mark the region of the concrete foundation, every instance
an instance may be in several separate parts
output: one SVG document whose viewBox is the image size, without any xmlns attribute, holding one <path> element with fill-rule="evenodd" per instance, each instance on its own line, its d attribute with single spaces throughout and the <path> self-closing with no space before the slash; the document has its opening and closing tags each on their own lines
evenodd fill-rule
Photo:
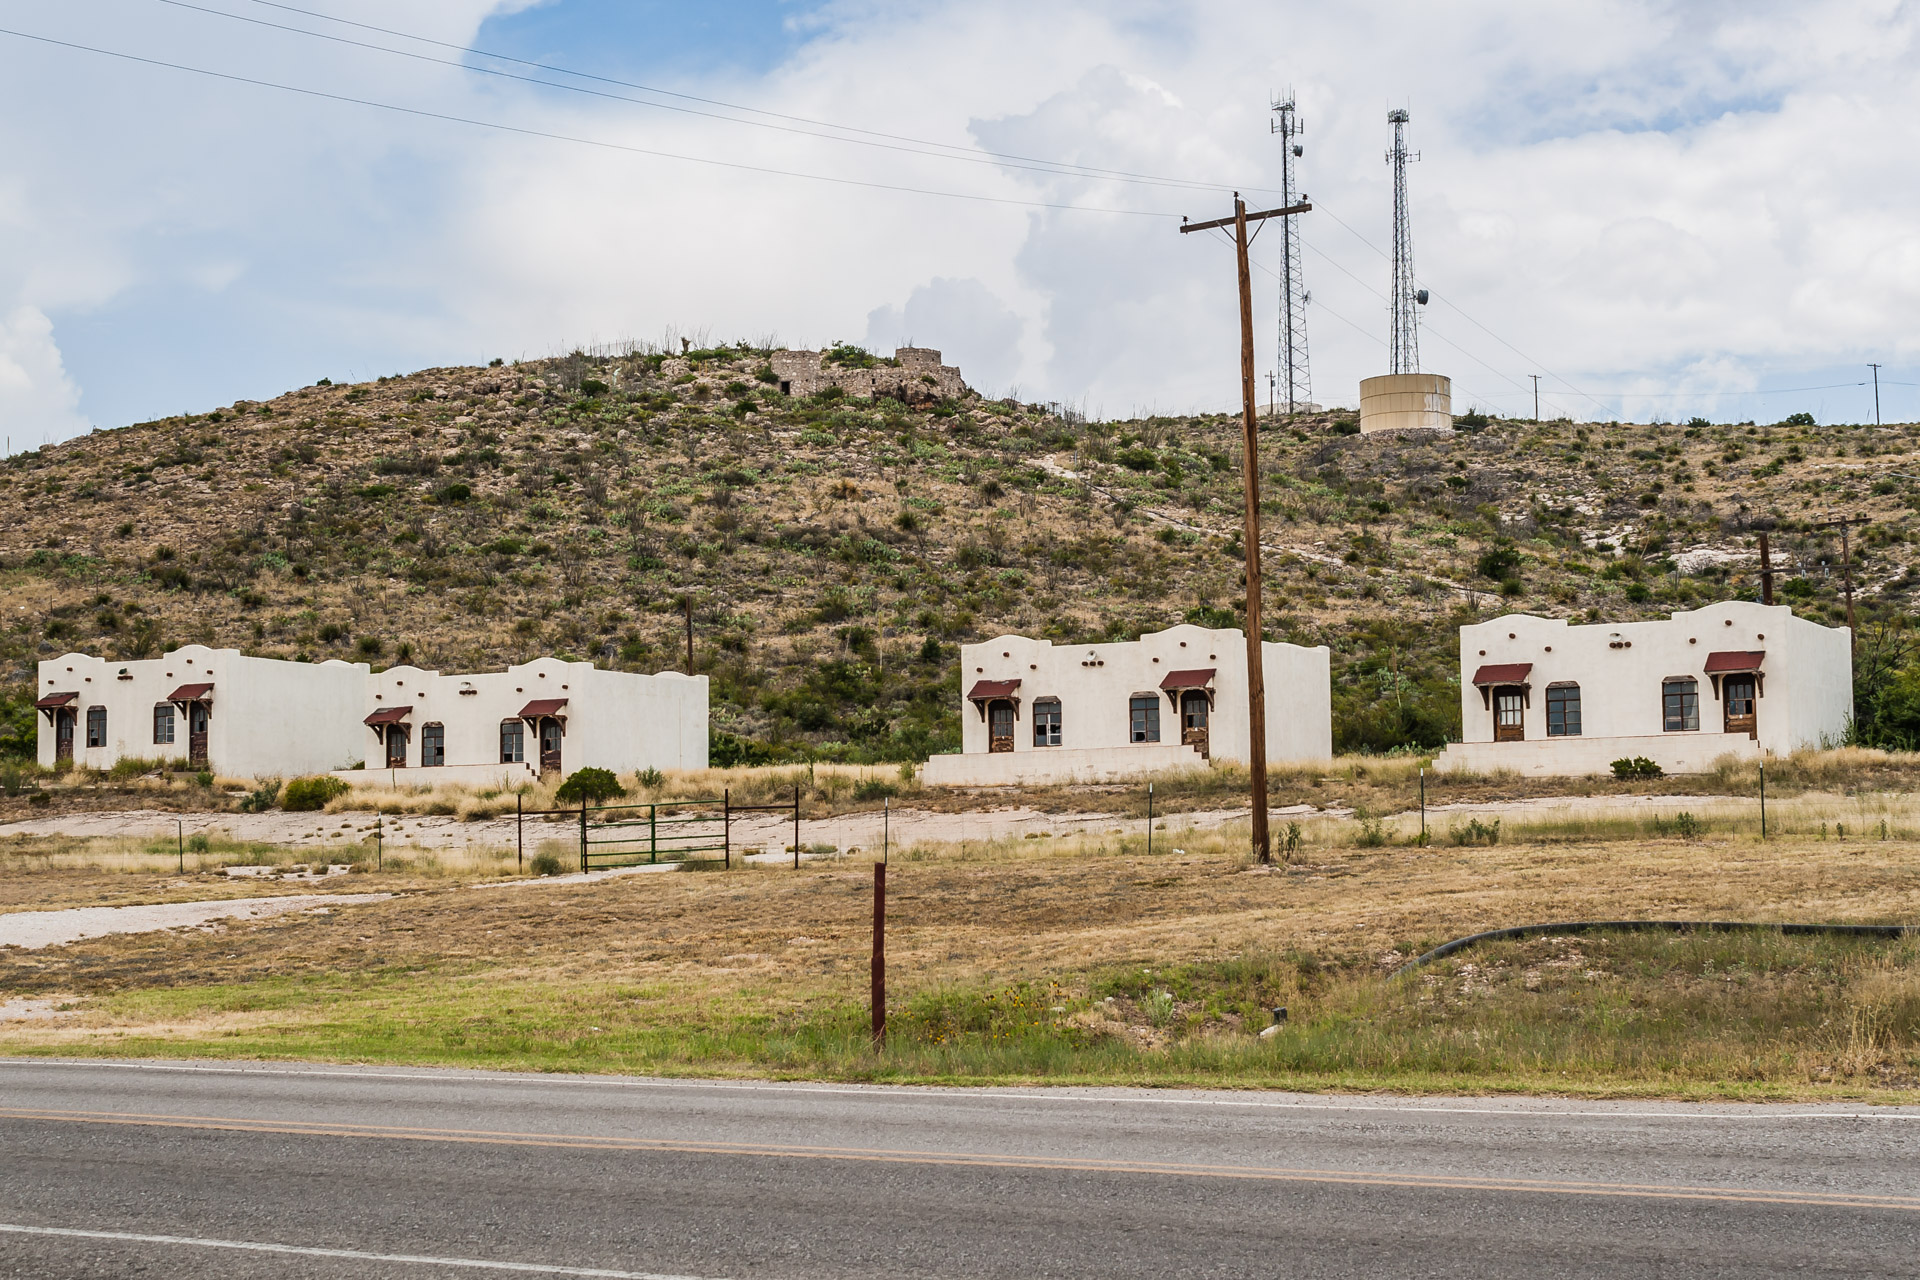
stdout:
<svg viewBox="0 0 1920 1280">
<path fill-rule="evenodd" d="M 1401 430 L 1451 430 L 1453 422 L 1451 407 L 1451 380 L 1446 376 L 1422 373 L 1377 376 L 1360 382 L 1360 426 L 1363 434 Z"/>
</svg>

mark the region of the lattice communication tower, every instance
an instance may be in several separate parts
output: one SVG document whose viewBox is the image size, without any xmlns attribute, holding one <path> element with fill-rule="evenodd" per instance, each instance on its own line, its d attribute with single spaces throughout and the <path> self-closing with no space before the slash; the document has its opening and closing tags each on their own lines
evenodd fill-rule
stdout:
<svg viewBox="0 0 1920 1280">
<path fill-rule="evenodd" d="M 1281 385 L 1287 393 L 1288 414 L 1295 414 L 1311 400 L 1306 313 L 1310 293 L 1305 289 L 1298 217 L 1282 218 L 1282 259 L 1280 275 L 1278 321 L 1278 355 Z M 1304 131 L 1291 90 L 1285 99 L 1272 101 L 1271 108 L 1276 118 L 1270 122 L 1270 131 L 1281 136 L 1283 147 L 1283 206 L 1289 207 L 1304 201 L 1297 189 L 1296 161 L 1303 155 L 1303 145 L 1296 140 Z"/>
<path fill-rule="evenodd" d="M 1392 286 L 1390 296 L 1390 370 L 1391 374 L 1416 373 L 1420 368 L 1417 331 L 1417 307 L 1427 301 L 1427 292 L 1416 288 L 1407 198 L 1406 165 L 1409 159 L 1419 161 L 1419 153 L 1409 153 L 1405 145 L 1404 128 L 1411 116 L 1407 109 L 1392 109 L 1387 118 L 1393 127 L 1393 145 L 1386 158 L 1393 168 L 1394 204 Z"/>
</svg>

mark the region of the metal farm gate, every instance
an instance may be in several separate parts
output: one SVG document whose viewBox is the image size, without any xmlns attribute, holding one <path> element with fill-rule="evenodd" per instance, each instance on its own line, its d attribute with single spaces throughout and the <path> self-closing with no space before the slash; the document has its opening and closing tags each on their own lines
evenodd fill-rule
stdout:
<svg viewBox="0 0 1920 1280">
<path fill-rule="evenodd" d="M 720 799 L 679 800 L 589 807 L 584 801 L 579 808 L 536 811 L 516 810 L 516 832 L 519 863 L 524 867 L 525 821 L 532 817 L 567 822 L 576 829 L 581 871 L 713 859 L 716 854 L 730 868 L 734 849 L 732 825 L 739 816 L 754 813 L 790 813 L 793 825 L 793 866 L 799 866 L 799 790 L 796 786 L 791 802 L 771 805 L 734 805 L 727 790 Z"/>
</svg>

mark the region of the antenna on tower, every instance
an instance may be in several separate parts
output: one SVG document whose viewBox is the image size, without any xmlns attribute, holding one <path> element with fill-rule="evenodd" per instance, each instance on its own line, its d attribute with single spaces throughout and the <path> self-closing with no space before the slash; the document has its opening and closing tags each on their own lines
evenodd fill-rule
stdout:
<svg viewBox="0 0 1920 1280">
<path fill-rule="evenodd" d="M 1296 219 L 1282 219 L 1282 258 L 1279 289 L 1278 328 L 1279 375 L 1288 393 L 1289 416 L 1298 412 L 1311 401 L 1306 314 L 1309 295 L 1305 290 L 1299 228 Z M 1305 130 L 1298 116 L 1293 91 L 1283 100 L 1273 100 L 1270 107 L 1277 118 L 1270 122 L 1270 132 L 1281 136 L 1283 145 L 1283 206 L 1290 207 L 1306 200 L 1297 190 L 1296 162 L 1303 154 L 1303 145 L 1297 140 Z"/>
<path fill-rule="evenodd" d="M 1402 108 L 1389 110 L 1388 120 L 1394 127 L 1393 145 L 1386 158 L 1393 167 L 1394 205 L 1392 286 L 1390 296 L 1390 370 L 1392 374 L 1417 373 L 1420 367 L 1417 333 L 1417 306 L 1426 303 L 1427 291 L 1416 289 L 1407 199 L 1406 166 L 1409 159 L 1419 161 L 1420 152 L 1408 153 L 1403 128 L 1410 118 L 1409 110 Z"/>
</svg>

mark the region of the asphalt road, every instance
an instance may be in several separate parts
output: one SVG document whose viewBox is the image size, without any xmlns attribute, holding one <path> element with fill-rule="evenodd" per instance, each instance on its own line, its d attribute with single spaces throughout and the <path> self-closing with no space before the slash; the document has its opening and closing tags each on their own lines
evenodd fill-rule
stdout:
<svg viewBox="0 0 1920 1280">
<path fill-rule="evenodd" d="M 1920 1110 L 1339 1098 L 1117 1090 L 950 1090 L 529 1076 L 391 1069 L 0 1061 L 0 1277 L 477 1277 L 511 1275 L 738 1277 L 1526 1276 L 1914 1276 L 1920 1273 Z"/>
</svg>

